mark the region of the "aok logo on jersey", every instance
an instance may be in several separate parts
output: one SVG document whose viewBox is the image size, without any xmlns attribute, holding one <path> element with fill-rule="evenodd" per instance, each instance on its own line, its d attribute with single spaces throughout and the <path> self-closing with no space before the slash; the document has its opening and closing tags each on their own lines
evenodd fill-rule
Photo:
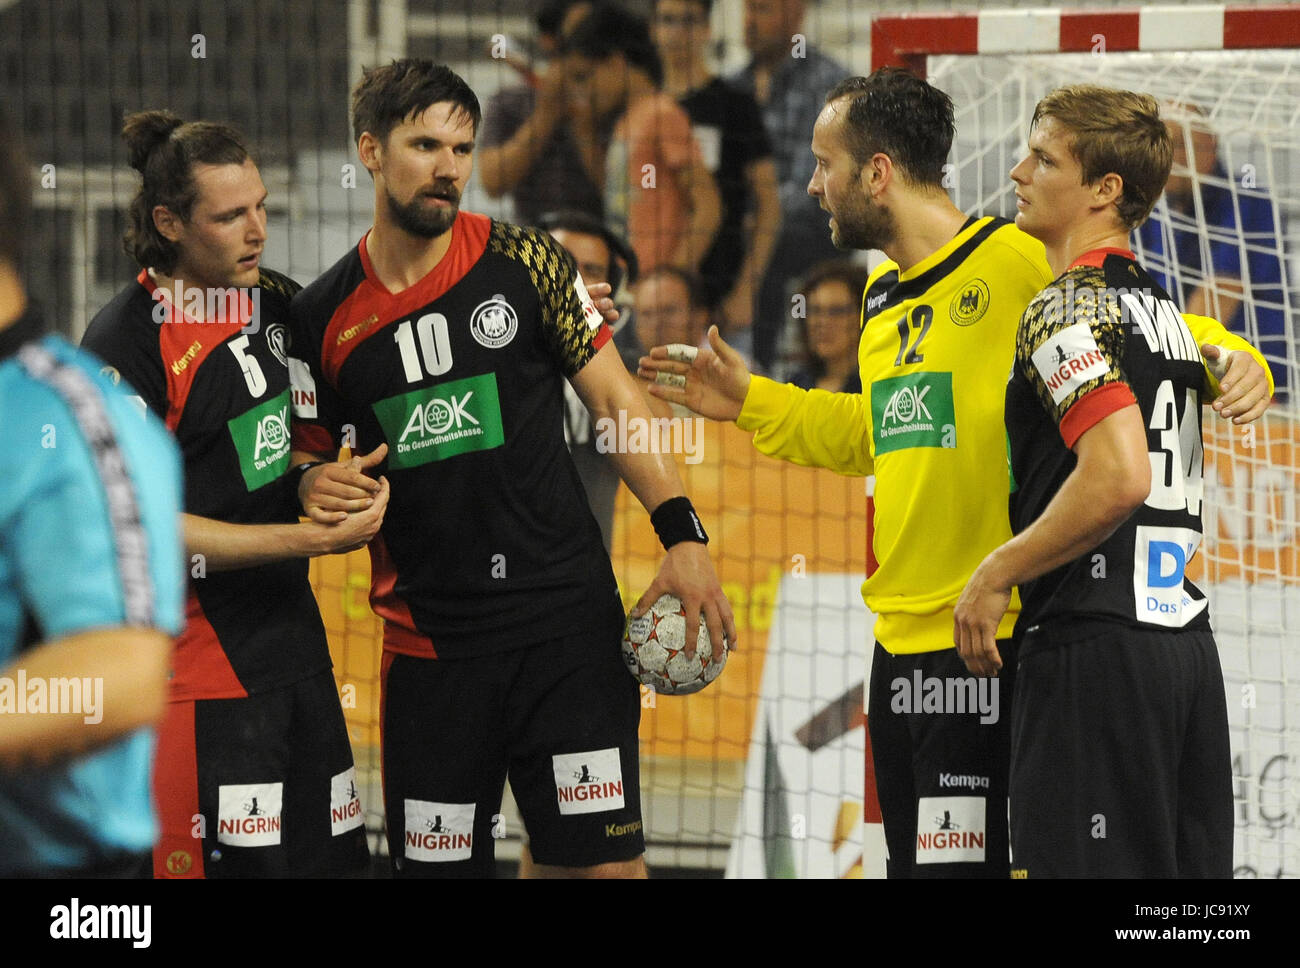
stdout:
<svg viewBox="0 0 1300 968">
<path fill-rule="evenodd" d="M 425 388 L 385 399 L 372 405 L 389 445 L 389 467 L 394 468 L 409 468 L 468 452 L 492 449 L 503 444 L 504 438 L 495 373 L 478 376 Z"/>
<path fill-rule="evenodd" d="M 251 847 L 277 845 L 281 842 L 281 815 L 283 792 L 283 783 L 224 785 L 219 787 L 217 842 L 235 846 Z"/>
<path fill-rule="evenodd" d="M 290 453 L 289 422 L 290 396 L 287 388 L 281 394 L 228 421 L 228 429 L 239 457 L 240 466 L 249 492 L 253 491 L 279 478 L 288 468 Z"/>
<path fill-rule="evenodd" d="M 594 813 L 621 809 L 625 806 L 620 757 L 618 747 L 599 750 L 553 756 L 553 770 L 557 793 L 557 804 L 562 815 Z"/>
<path fill-rule="evenodd" d="M 984 797 L 923 797 L 918 799 L 916 864 L 967 862 L 981 862 L 985 861 L 986 819 L 986 801 Z"/>
<path fill-rule="evenodd" d="M 1191 529 L 1138 525 L 1135 535 L 1133 576 L 1136 616 L 1140 621 L 1171 628 L 1182 628 L 1206 608 L 1207 600 L 1193 598 L 1187 593 L 1184 580 L 1187 563 L 1192 559 L 1201 540 L 1201 534 Z"/>
<path fill-rule="evenodd" d="M 871 389 L 874 434 L 877 454 L 917 447 L 956 448 L 956 435 L 951 373 L 920 372 L 873 383 Z"/>
<path fill-rule="evenodd" d="M 442 862 L 468 860 L 472 855 L 475 803 L 446 803 L 407 799 L 404 802 L 405 829 L 404 834 L 404 852 L 407 859 L 423 862 Z"/>
<path fill-rule="evenodd" d="M 355 767 L 350 767 L 345 771 L 331 777 L 331 802 L 330 811 L 332 836 L 336 836 L 361 826 L 364 822 L 363 811 L 356 783 Z"/>
</svg>

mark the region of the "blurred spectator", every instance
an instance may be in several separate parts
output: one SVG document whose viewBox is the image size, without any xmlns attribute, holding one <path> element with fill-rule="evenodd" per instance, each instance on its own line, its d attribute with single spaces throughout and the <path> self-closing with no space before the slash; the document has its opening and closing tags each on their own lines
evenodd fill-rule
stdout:
<svg viewBox="0 0 1300 968">
<path fill-rule="evenodd" d="M 617 302 L 624 282 L 633 283 L 637 280 L 637 260 L 625 242 L 609 230 L 595 216 L 579 211 L 568 210 L 544 214 L 537 225 L 551 234 L 573 257 L 585 284 L 609 283 Z M 608 456 L 597 451 L 590 414 L 569 383 L 565 380 L 565 437 L 593 514 L 600 528 L 607 552 L 611 550 L 615 499 L 621 479 Z M 634 374 L 639 351 L 629 347 L 627 319 L 625 310 L 615 331 L 615 342 L 625 363 Z"/>
<path fill-rule="evenodd" d="M 827 217 L 806 191 L 815 163 L 808 150 L 813 125 L 829 90 L 851 72 L 822 53 L 802 33 L 807 0 L 744 0 L 744 42 L 752 56 L 750 64 L 732 80 L 737 87 L 753 96 L 762 109 L 766 130 L 772 143 L 780 189 L 782 224 L 777 244 L 759 292 L 753 332 L 753 351 L 757 364 L 769 370 L 776 364 L 783 331 L 791 311 L 789 283 L 815 264 L 838 254 L 831 240 Z"/>
<path fill-rule="evenodd" d="M 802 282 L 799 292 L 804 298 L 803 336 L 808 359 L 807 367 L 793 374 L 789 382 L 806 389 L 819 388 L 833 392 L 862 393 L 862 387 L 858 364 L 861 306 L 869 272 L 867 268 L 849 259 L 836 259 L 815 265 Z"/>
<path fill-rule="evenodd" d="M 635 289 L 635 310 L 634 323 L 638 340 L 645 351 L 655 346 L 679 343 L 694 346 L 704 345 L 708 314 L 703 299 L 703 288 L 698 276 L 673 266 L 665 265 L 643 275 Z"/>
<path fill-rule="evenodd" d="M 603 201 L 597 179 L 591 176 L 585 150 L 595 157 L 602 157 L 608 130 L 601 134 L 581 100 L 570 97 L 566 91 L 563 65 L 557 56 L 564 28 L 570 28 L 593 7 L 584 0 L 549 0 L 536 12 L 541 52 L 553 58 L 540 76 L 525 74 L 525 83 L 503 89 L 486 102 L 478 152 L 479 177 L 487 194 L 495 199 L 509 193 L 515 207 L 515 219 L 521 223 L 534 223 L 542 213 L 560 208 L 581 210 L 601 216 Z M 527 69 L 510 57 L 507 61 L 521 70 Z"/>
<path fill-rule="evenodd" d="M 610 226 L 628 239 L 645 274 L 663 263 L 695 270 L 712 244 L 721 219 L 720 197 L 691 132 L 687 113 L 661 90 L 663 67 L 651 41 L 647 20 L 611 4 L 598 4 L 565 38 L 567 79 L 588 97 L 596 119 L 616 118 L 604 166 L 605 219 Z"/>
<path fill-rule="evenodd" d="M 686 109 L 705 164 L 713 174 L 722 201 L 722 224 L 700 268 L 706 306 L 717 314 L 731 345 L 747 351 L 758 286 L 767 270 L 780 225 L 780 205 L 775 164 L 758 105 L 752 97 L 712 74 L 707 61 L 712 0 L 655 0 L 652 33 L 665 70 L 664 90 Z"/>
<path fill-rule="evenodd" d="M 1135 236 L 1148 272 L 1179 302 L 1185 312 L 1218 318 L 1226 328 L 1243 334 L 1271 361 L 1278 397 L 1285 397 L 1288 379 L 1286 362 L 1294 357 L 1286 342 L 1281 243 L 1282 237 L 1271 200 L 1262 186 L 1238 184 L 1235 188 L 1218 155 L 1217 139 L 1197 107 L 1178 103 L 1166 119 L 1174 149 L 1173 169 L 1161 199 Z"/>
</svg>

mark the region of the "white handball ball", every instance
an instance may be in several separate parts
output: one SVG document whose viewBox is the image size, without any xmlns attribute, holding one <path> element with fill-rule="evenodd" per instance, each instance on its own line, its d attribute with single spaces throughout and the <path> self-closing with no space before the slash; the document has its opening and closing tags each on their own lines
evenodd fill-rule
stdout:
<svg viewBox="0 0 1300 968">
<path fill-rule="evenodd" d="M 659 598 L 644 615 L 636 619 L 628 618 L 622 643 L 623 655 L 631 674 L 641 683 L 662 694 L 685 695 L 700 691 L 720 674 L 726 663 L 728 649 L 724 647 L 719 658 L 710 660 L 710 640 L 703 617 L 698 622 L 695 657 L 688 659 L 685 652 L 687 621 L 681 602 L 675 595 L 664 595 Z"/>
</svg>

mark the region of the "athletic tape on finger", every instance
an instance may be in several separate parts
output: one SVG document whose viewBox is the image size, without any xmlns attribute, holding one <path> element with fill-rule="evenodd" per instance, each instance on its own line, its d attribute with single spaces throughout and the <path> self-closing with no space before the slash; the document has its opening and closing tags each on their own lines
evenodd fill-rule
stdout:
<svg viewBox="0 0 1300 968">
<path fill-rule="evenodd" d="M 661 371 L 656 374 L 655 382 L 660 385 L 679 388 L 685 388 L 687 381 L 685 375 L 675 374 Z"/>
<path fill-rule="evenodd" d="M 695 362 L 698 352 L 698 348 L 687 344 L 673 343 L 675 344 L 669 344 L 666 348 L 667 355 L 670 360 L 691 364 Z"/>
</svg>

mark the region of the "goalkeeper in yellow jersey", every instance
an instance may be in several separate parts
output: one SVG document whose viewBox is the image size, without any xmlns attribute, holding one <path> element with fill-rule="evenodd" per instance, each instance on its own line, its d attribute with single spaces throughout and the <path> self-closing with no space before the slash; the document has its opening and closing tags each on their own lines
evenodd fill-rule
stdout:
<svg viewBox="0 0 1300 968">
<path fill-rule="evenodd" d="M 967 578 L 987 553 L 1010 538 L 1004 404 L 1019 317 L 1033 296 L 1053 279 L 1041 244 L 1001 218 L 966 216 L 953 205 L 941 182 L 955 128 L 949 97 L 906 71 L 888 68 L 842 82 L 831 91 L 813 130 L 815 168 L 808 190 L 829 214 L 832 239 L 842 249 L 881 249 L 889 258 L 871 274 L 864 294 L 859 355 L 863 394 L 806 391 L 749 374 L 741 358 L 711 330 L 711 346 L 688 362 L 682 351 L 657 348 L 642 362 L 643 374 L 660 380 L 653 393 L 754 432 L 754 445 L 765 454 L 850 475 L 876 475 L 874 549 L 879 566 L 862 587 L 866 604 L 877 617 L 868 703 L 868 721 L 892 877 L 1008 877 L 1007 790 L 1010 710 L 1016 650 L 1012 635 L 1020 604 L 1014 596 L 996 631 L 1002 675 L 981 684 L 965 670 L 953 644 L 953 610 Z M 1271 392 L 1268 376 L 1250 346 L 1210 319 L 1188 320 L 1198 342 L 1244 351 L 1230 353 L 1216 410 L 1240 422 L 1262 414 Z"/>
</svg>

